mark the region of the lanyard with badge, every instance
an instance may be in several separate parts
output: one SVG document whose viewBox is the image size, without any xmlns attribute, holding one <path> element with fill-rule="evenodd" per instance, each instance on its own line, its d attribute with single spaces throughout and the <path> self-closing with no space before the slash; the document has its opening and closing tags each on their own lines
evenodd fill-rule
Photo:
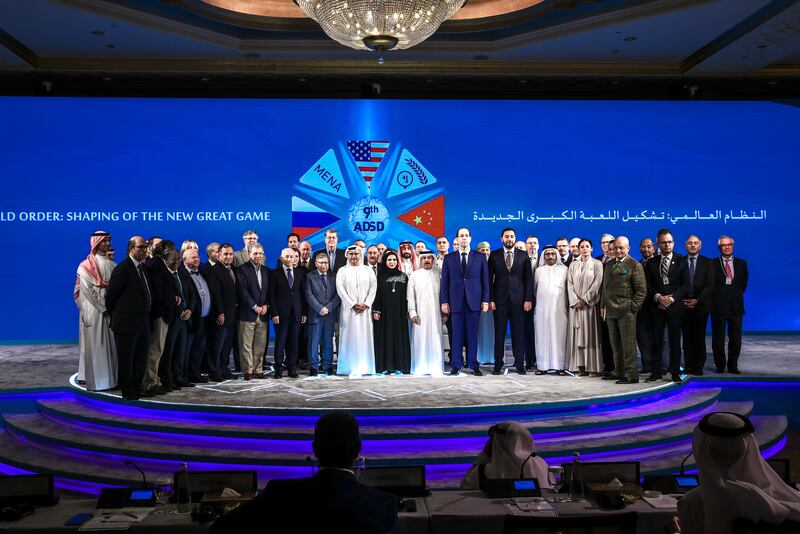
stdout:
<svg viewBox="0 0 800 534">
<path fill-rule="evenodd" d="M 731 285 L 732 283 L 732 277 L 729 273 L 731 268 L 729 264 L 728 269 L 727 271 L 726 268 L 725 261 L 721 256 L 719 259 L 722 270 L 726 275 L 725 285 Z M 726 261 L 732 261 L 732 259 L 730 259 Z"/>
</svg>

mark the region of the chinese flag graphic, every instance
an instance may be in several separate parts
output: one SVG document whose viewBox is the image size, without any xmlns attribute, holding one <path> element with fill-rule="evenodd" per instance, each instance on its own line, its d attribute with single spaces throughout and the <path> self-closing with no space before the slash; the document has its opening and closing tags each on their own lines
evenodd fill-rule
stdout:
<svg viewBox="0 0 800 534">
<path fill-rule="evenodd" d="M 400 215 L 398 219 L 434 237 L 444 234 L 445 225 L 444 222 L 444 196 L 439 196 Z"/>
</svg>

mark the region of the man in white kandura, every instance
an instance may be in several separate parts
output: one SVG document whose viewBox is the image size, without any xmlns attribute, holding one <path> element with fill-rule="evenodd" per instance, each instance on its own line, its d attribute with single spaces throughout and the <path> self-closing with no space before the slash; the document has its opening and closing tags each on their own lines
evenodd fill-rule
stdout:
<svg viewBox="0 0 800 534">
<path fill-rule="evenodd" d="M 110 327 L 110 319 L 106 313 L 105 300 L 106 287 L 116 263 L 105 256 L 110 246 L 111 234 L 103 231 L 98 231 L 93 233 L 90 239 L 90 252 L 86 259 L 81 262 L 77 270 L 77 277 L 75 291 L 75 300 L 80 312 L 79 317 L 80 360 L 77 381 L 84 382 L 88 390 L 104 390 L 117 387 L 117 363 L 116 346 Z"/>
<path fill-rule="evenodd" d="M 419 255 L 422 268 L 410 274 L 407 291 L 408 308 L 409 316 L 412 322 L 411 339 L 411 375 L 420 375 L 443 376 L 442 317 L 440 311 L 439 295 L 440 289 L 440 273 L 434 268 L 435 262 L 433 252 L 426 250 Z"/>
<path fill-rule="evenodd" d="M 566 289 L 568 270 L 558 258 L 556 246 L 548 245 L 543 251 L 544 264 L 537 268 L 535 275 L 535 298 L 536 304 L 534 317 L 537 369 L 536 374 L 544 374 L 549 370 L 555 370 L 560 375 L 564 375 L 567 327 L 568 323 L 567 293 Z"/>
<path fill-rule="evenodd" d="M 351 246 L 346 249 L 347 264 L 338 271 L 336 278 L 336 288 L 341 300 L 341 312 L 339 330 L 339 341 L 337 374 L 353 377 L 375 373 L 375 364 L 371 307 L 375 299 L 377 288 L 377 279 L 371 268 L 362 264 L 364 252 L 362 248 L 357 246 Z"/>
</svg>

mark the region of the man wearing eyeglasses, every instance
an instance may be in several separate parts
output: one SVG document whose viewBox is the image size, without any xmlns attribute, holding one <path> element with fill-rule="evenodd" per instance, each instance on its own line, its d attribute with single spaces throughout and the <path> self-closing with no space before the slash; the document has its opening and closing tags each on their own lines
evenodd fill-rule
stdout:
<svg viewBox="0 0 800 534">
<path fill-rule="evenodd" d="M 106 311 L 111 317 L 111 328 L 115 336 L 118 360 L 118 383 L 124 399 L 131 400 L 140 399 L 142 392 L 142 382 L 145 372 L 150 331 L 149 316 L 153 299 L 149 277 L 144 261 L 147 256 L 147 243 L 142 236 L 133 236 L 128 243 L 128 256 L 112 272 L 106 294 Z"/>
<path fill-rule="evenodd" d="M 326 254 L 329 260 L 329 269 L 333 276 L 335 273 L 348 262 L 344 250 L 338 248 L 338 233 L 336 229 L 328 228 L 325 233 L 325 248 L 317 251 L 312 255 L 312 258 L 316 258 L 317 254 Z"/>
<path fill-rule="evenodd" d="M 257 233 L 253 230 L 248 230 L 244 232 L 242 237 L 244 246 L 241 250 L 235 252 L 233 258 L 233 266 L 238 267 L 250 261 L 250 256 L 247 248 L 251 245 L 258 243 L 259 237 Z"/>
<path fill-rule="evenodd" d="M 686 258 L 674 252 L 674 239 L 669 229 L 660 229 L 657 236 L 657 242 L 661 255 L 657 260 L 649 261 L 645 269 L 648 291 L 648 299 L 655 307 L 653 314 L 654 345 L 653 356 L 654 360 L 662 354 L 664 341 L 664 329 L 667 328 L 669 344 L 669 372 L 674 383 L 680 383 L 681 345 L 682 325 L 685 308 L 684 300 L 690 293 L 689 271 Z M 650 366 L 652 373 L 646 382 L 653 382 L 662 378 L 661 362 L 652 361 Z"/>
<path fill-rule="evenodd" d="M 721 236 L 718 241 L 720 256 L 714 260 L 714 287 L 712 295 L 711 320 L 712 332 L 712 350 L 717 372 L 722 374 L 727 366 L 727 371 L 733 374 L 740 374 L 738 367 L 738 360 L 741 349 L 742 325 L 742 318 L 745 312 L 743 295 L 746 290 L 748 281 L 748 269 L 747 262 L 739 258 L 733 258 L 734 244 L 734 239 L 728 236 Z M 725 349 L 725 330 L 727 325 L 728 339 L 728 353 L 726 358 Z"/>
</svg>

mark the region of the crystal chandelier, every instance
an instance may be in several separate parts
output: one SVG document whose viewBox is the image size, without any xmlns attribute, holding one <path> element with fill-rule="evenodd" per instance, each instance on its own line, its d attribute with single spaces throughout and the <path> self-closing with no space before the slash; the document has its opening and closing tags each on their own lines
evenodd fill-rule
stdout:
<svg viewBox="0 0 800 534">
<path fill-rule="evenodd" d="M 362 50 L 377 50 L 381 64 L 383 53 L 392 48 L 403 49 L 415 46 L 432 35 L 442 23 L 454 14 L 465 4 L 467 0 L 295 0 L 298 6 L 310 17 L 318 22 L 327 35 L 336 41 L 351 48 Z"/>
</svg>

